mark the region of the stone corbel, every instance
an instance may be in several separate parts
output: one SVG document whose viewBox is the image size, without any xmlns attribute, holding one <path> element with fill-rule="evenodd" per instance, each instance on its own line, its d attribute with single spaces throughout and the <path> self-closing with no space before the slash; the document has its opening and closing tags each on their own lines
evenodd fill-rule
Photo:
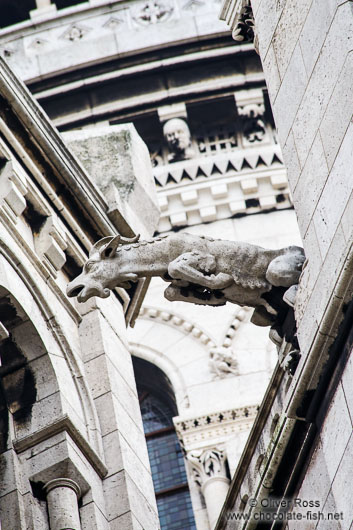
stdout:
<svg viewBox="0 0 353 530">
<path fill-rule="evenodd" d="M 253 42 L 256 53 L 259 53 L 258 39 L 255 27 L 253 14 L 250 0 L 227 0 L 224 4 L 219 18 L 226 21 L 232 31 L 232 35 L 233 39 L 239 42 Z"/>
<path fill-rule="evenodd" d="M 26 201 L 25 196 L 28 190 L 25 179 L 14 171 L 13 165 L 11 161 L 1 157 L 0 162 L 0 203 L 12 221 L 16 223 L 20 215 L 22 214 L 26 207 Z"/>
<path fill-rule="evenodd" d="M 67 247 L 66 236 L 64 229 L 59 220 L 55 215 L 50 215 L 46 220 L 42 226 L 39 233 L 35 239 L 35 248 L 38 255 L 46 264 L 53 274 L 55 276 L 65 263 L 66 259 L 65 251 Z"/>
</svg>

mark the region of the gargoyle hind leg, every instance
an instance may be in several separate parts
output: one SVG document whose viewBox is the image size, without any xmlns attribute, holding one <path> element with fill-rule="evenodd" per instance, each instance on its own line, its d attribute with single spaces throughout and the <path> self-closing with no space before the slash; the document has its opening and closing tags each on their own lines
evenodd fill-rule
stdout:
<svg viewBox="0 0 353 530">
<path fill-rule="evenodd" d="M 168 273 L 172 278 L 180 280 L 185 280 L 191 283 L 197 284 L 212 290 L 223 289 L 229 286 L 233 281 L 232 276 L 221 272 L 217 274 L 208 274 L 215 272 L 216 268 L 215 258 L 211 255 L 206 255 L 196 252 L 190 252 L 181 255 L 169 264 L 168 269 Z"/>
<path fill-rule="evenodd" d="M 226 304 L 226 300 L 222 298 L 218 298 L 211 294 L 207 297 L 203 297 L 195 291 L 184 288 L 180 288 L 176 285 L 172 284 L 165 289 L 164 294 L 165 298 L 170 301 L 180 301 L 192 303 L 200 305 L 204 305 L 221 306 Z"/>
</svg>

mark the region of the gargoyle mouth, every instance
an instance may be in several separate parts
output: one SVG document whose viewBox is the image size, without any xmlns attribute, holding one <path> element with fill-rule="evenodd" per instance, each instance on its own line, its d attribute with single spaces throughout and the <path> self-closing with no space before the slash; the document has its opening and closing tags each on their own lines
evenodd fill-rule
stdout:
<svg viewBox="0 0 353 530">
<path fill-rule="evenodd" d="M 84 288 L 84 286 L 83 285 L 79 285 L 75 287 L 70 289 L 68 287 L 67 292 L 67 296 L 70 297 L 75 297 L 79 295 Z"/>
</svg>

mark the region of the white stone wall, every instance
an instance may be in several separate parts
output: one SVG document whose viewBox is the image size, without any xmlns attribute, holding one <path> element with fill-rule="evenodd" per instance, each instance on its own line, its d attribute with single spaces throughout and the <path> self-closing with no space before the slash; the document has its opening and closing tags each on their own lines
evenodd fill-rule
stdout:
<svg viewBox="0 0 353 530">
<path fill-rule="evenodd" d="M 93 234 L 107 235 L 119 231 L 119 222 L 109 220 L 107 202 L 78 162 L 69 151 L 42 111 L 4 63 L 0 61 L 2 110 L 11 118 L 11 126 L 1 116 L 0 166 L 0 299 L 2 324 L 0 337 L 1 415 L 1 454 L 0 517 L 3 530 L 40 528 L 46 530 L 62 527 L 78 530 L 112 530 L 119 528 L 154 530 L 158 528 L 157 512 L 130 354 L 127 343 L 125 305 L 133 308 L 139 297 L 131 301 L 126 293 L 119 298 L 113 295 L 102 304 L 93 302 L 80 305 L 65 296 L 70 273 L 70 258 L 77 268 L 86 261 Z M 56 184 L 62 177 L 67 178 L 64 201 L 56 193 Z M 18 362 L 14 365 L 9 350 L 16 353 Z M 75 207 L 69 202 L 75 189 Z M 19 140 L 27 139 L 25 150 Z M 149 155 L 142 149 L 141 158 Z"/>
<path fill-rule="evenodd" d="M 318 333 L 325 335 L 334 333 L 322 318 L 328 305 L 339 306 L 345 296 L 346 281 L 335 290 L 337 279 L 342 276 L 349 259 L 352 236 L 352 164 L 353 152 L 351 148 L 353 130 L 351 122 L 353 110 L 352 74 L 352 52 L 353 6 L 351 1 L 331 0 L 324 2 L 313 0 L 304 0 L 299 3 L 258 0 L 252 0 L 252 4 L 259 41 L 259 47 L 279 136 L 288 170 L 288 176 L 308 263 L 303 275 L 297 310 L 300 343 L 303 350 L 308 349 Z"/>
</svg>

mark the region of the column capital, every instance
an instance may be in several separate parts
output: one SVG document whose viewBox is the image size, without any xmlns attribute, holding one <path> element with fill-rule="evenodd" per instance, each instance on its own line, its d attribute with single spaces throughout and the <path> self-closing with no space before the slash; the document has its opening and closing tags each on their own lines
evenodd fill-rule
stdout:
<svg viewBox="0 0 353 530">
<path fill-rule="evenodd" d="M 51 490 L 52 490 L 56 488 L 69 488 L 73 490 L 76 494 L 78 499 L 81 497 L 81 490 L 79 486 L 74 480 L 67 478 L 60 477 L 55 479 L 51 480 L 44 485 L 44 490 L 47 495 Z"/>
<path fill-rule="evenodd" d="M 194 481 L 202 490 L 211 479 L 223 479 L 228 482 L 226 467 L 226 459 L 225 450 L 219 447 L 218 447 L 201 450 L 194 450 L 187 453 L 186 458 Z"/>
</svg>

